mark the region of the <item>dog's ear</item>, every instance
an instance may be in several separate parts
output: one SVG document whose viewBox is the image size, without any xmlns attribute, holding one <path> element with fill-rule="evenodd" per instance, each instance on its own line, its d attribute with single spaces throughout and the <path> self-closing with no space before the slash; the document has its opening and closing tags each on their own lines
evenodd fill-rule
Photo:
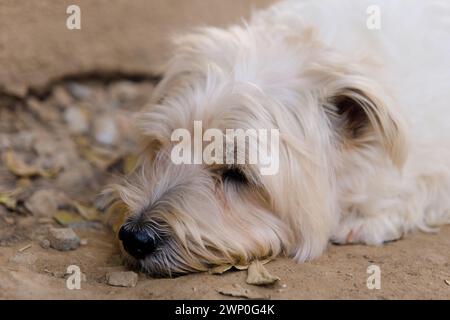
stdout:
<svg viewBox="0 0 450 320">
<path fill-rule="evenodd" d="M 384 149 L 390 157 L 394 164 L 401 168 L 405 160 L 407 151 L 407 145 L 404 121 L 398 109 L 395 108 L 395 103 L 389 99 L 388 95 L 382 91 L 380 87 L 368 80 L 361 81 L 358 77 L 353 83 L 339 81 L 338 85 L 334 87 L 333 94 L 328 98 L 326 111 L 331 117 L 332 125 L 339 131 L 339 135 L 342 139 L 344 143 L 359 147 L 363 147 L 371 143 L 378 142 Z"/>
</svg>

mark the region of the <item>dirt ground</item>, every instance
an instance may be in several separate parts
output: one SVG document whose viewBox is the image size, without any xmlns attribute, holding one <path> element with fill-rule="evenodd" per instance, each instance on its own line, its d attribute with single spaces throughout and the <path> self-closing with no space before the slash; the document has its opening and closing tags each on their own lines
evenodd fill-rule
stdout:
<svg viewBox="0 0 450 320">
<path fill-rule="evenodd" d="M 326 254 L 316 261 L 301 264 L 297 264 L 287 258 L 280 258 L 266 265 L 267 270 L 281 278 L 280 283 L 268 288 L 253 287 L 245 284 L 246 271 L 232 271 L 221 275 L 197 274 L 184 276 L 173 279 L 151 279 L 141 274 L 137 286 L 133 288 L 124 288 L 112 287 L 105 284 L 105 274 L 112 270 L 123 270 L 113 238 L 108 231 L 80 231 L 80 235 L 89 239 L 89 245 L 67 253 L 49 249 L 42 249 L 36 241 L 31 241 L 32 247 L 22 253 L 17 250 L 28 242 L 10 247 L 1 247 L 0 252 L 0 298 L 5 299 L 229 299 L 216 291 L 234 282 L 273 299 L 450 299 L 450 286 L 443 281 L 450 278 L 450 268 L 448 248 L 450 244 L 450 228 L 446 227 L 437 235 L 415 234 L 404 240 L 381 247 L 349 246 L 331 246 Z M 65 267 L 72 264 L 77 264 L 86 275 L 86 282 L 82 282 L 80 290 L 67 290 L 64 277 Z M 366 286 L 366 267 L 375 263 L 381 267 L 381 290 L 368 290 Z"/>
<path fill-rule="evenodd" d="M 71 79 L 51 85 L 43 96 L 28 96 L 24 99 L 1 97 L 0 105 L 0 299 L 229 299 L 218 291 L 234 284 L 250 289 L 254 294 L 274 299 L 450 299 L 450 227 L 445 227 L 437 234 L 412 234 L 399 241 L 390 243 L 382 247 L 354 246 L 331 246 L 319 260 L 298 264 L 286 258 L 279 258 L 265 265 L 270 273 L 282 279 L 269 287 L 258 287 L 245 284 L 247 271 L 229 271 L 221 275 L 194 274 L 171 279 L 152 279 L 141 273 L 136 287 L 130 288 L 113 287 L 107 284 L 106 273 L 124 269 L 112 228 L 115 219 L 103 211 L 98 195 L 104 186 L 132 168 L 138 148 L 131 115 L 148 101 L 154 86 L 154 80 L 106 79 Z M 76 250 L 63 252 L 47 247 L 48 230 L 50 226 L 71 227 L 85 243 Z M 85 276 L 78 291 L 66 288 L 66 270 L 69 265 L 78 265 Z M 381 271 L 381 290 L 369 290 L 366 285 L 368 276 L 367 269 L 370 265 L 378 265 Z"/>
</svg>

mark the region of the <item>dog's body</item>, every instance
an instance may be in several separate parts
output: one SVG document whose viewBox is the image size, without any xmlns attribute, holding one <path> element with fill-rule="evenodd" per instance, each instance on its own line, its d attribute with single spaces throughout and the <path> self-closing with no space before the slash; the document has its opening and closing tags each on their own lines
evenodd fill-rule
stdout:
<svg viewBox="0 0 450 320">
<path fill-rule="evenodd" d="M 305 0 L 282 2 L 253 16 L 248 24 L 224 29 L 206 28 L 176 38 L 174 55 L 156 92 L 154 103 L 138 117 L 148 146 L 137 174 L 124 184 L 116 187 L 130 212 L 121 234 L 125 248 L 145 270 L 151 273 L 166 274 L 205 270 L 213 265 L 246 263 L 253 259 L 286 254 L 302 262 L 320 256 L 329 242 L 378 244 L 399 238 L 404 234 L 415 229 L 428 230 L 435 226 L 450 222 L 450 111 L 450 8 L 438 1 L 322 1 Z M 260 176 L 256 166 L 196 165 L 174 165 L 168 156 L 173 145 L 170 134 L 179 127 L 192 130 L 194 120 L 201 120 L 206 128 L 277 128 L 280 132 L 280 172 L 272 176 Z M 381 29 L 370 30 L 365 23 L 370 15 L 365 10 L 375 3 L 380 9 Z"/>
</svg>

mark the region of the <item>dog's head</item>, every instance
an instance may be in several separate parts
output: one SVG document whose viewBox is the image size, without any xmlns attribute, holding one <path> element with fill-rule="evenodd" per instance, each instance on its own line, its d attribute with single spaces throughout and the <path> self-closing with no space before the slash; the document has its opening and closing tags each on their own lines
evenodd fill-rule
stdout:
<svg viewBox="0 0 450 320">
<path fill-rule="evenodd" d="M 348 184 L 374 171 L 366 168 L 384 164 L 401 167 L 405 153 L 403 123 L 394 103 L 386 91 L 367 71 L 363 62 L 350 60 L 323 46 L 307 31 L 300 36 L 278 33 L 272 36 L 249 29 L 232 28 L 228 30 L 208 29 L 178 39 L 175 54 L 156 92 L 154 103 L 138 116 L 147 147 L 135 172 L 120 185 L 114 186 L 119 198 L 127 207 L 127 218 L 119 233 L 127 257 L 151 274 L 167 275 L 206 270 L 212 266 L 224 264 L 245 264 L 253 259 L 272 257 L 282 253 L 304 260 L 321 255 L 340 216 L 338 196 L 341 178 Z M 279 129 L 279 143 L 277 147 L 269 146 L 272 152 L 277 152 L 279 170 L 275 174 L 262 175 L 262 163 L 248 163 L 250 146 L 244 155 L 244 163 L 228 163 L 224 157 L 231 152 L 236 161 L 241 151 L 224 143 L 225 155 L 214 154 L 213 160 L 179 164 L 173 159 L 174 149 L 179 147 L 181 135 L 173 133 L 183 128 L 193 140 L 196 132 L 195 121 L 202 121 L 202 133 L 213 128 L 216 134 L 226 136 L 226 129 Z M 202 134 L 201 142 L 193 142 L 189 149 L 201 148 L 204 154 L 211 139 Z M 267 148 L 267 140 L 250 138 L 244 145 L 249 146 L 252 139 L 254 148 Z M 341 176 L 351 171 L 361 173 L 356 178 Z"/>
</svg>

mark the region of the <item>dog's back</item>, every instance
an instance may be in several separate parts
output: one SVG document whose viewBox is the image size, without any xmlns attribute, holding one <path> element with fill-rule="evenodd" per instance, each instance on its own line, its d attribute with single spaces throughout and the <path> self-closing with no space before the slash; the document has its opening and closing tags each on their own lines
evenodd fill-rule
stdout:
<svg viewBox="0 0 450 320">
<path fill-rule="evenodd" d="M 326 0 L 286 0 L 253 17 L 253 23 L 270 26 L 277 25 L 285 25 L 290 28 L 294 27 L 299 29 L 310 26 L 316 30 L 322 42 L 350 57 L 355 57 L 355 62 L 363 55 L 375 62 L 372 74 L 388 87 L 390 92 L 407 114 L 413 128 L 415 139 L 423 140 L 427 143 L 437 139 L 440 146 L 448 142 L 447 148 L 450 148 L 450 121 L 446 115 L 450 108 L 450 4 L 442 1 L 404 0 L 344 0 L 340 1 Z M 379 24 L 371 25 L 374 19 L 379 19 Z"/>
<path fill-rule="evenodd" d="M 255 14 L 251 24 L 272 30 L 274 25 L 280 28 L 303 30 L 310 27 L 322 43 L 354 61 L 369 61 L 366 66 L 371 77 L 383 86 L 397 104 L 393 107 L 400 109 L 407 123 L 407 135 L 409 142 L 409 150 L 406 163 L 403 168 L 403 177 L 394 182 L 390 176 L 385 182 L 380 176 L 379 185 L 392 184 L 405 185 L 402 192 L 406 198 L 411 197 L 413 210 L 407 219 L 413 224 L 425 229 L 429 226 L 450 222 L 450 124 L 448 112 L 450 111 L 450 4 L 442 1 L 402 0 L 285 0 L 263 12 Z M 375 25 L 371 25 L 374 19 L 379 19 Z M 410 211 L 405 208 L 401 211 Z"/>
</svg>

